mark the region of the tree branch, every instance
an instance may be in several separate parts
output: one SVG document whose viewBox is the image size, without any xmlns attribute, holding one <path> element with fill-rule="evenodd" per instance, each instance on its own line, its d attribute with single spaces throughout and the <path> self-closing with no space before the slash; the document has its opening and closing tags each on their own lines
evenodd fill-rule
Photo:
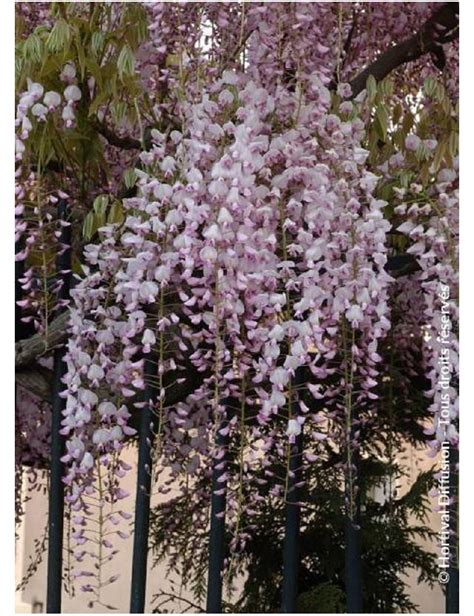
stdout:
<svg viewBox="0 0 474 616">
<path fill-rule="evenodd" d="M 367 78 L 371 75 L 378 81 L 384 79 L 391 71 L 404 64 L 415 60 L 428 53 L 432 54 L 435 58 L 435 65 L 442 68 L 443 63 L 439 60 L 441 54 L 443 58 L 442 45 L 455 40 L 459 35 L 459 2 L 449 2 L 442 5 L 423 25 L 415 35 L 388 49 L 371 64 L 355 77 L 350 83 L 352 90 L 352 96 L 356 97 L 366 86 Z"/>
<path fill-rule="evenodd" d="M 389 272 L 391 276 L 396 277 L 415 273 L 422 270 L 415 256 L 410 254 L 403 254 L 401 255 L 395 255 L 387 258 L 387 262 L 384 269 Z"/>
<path fill-rule="evenodd" d="M 49 324 L 47 334 L 36 334 L 29 338 L 18 341 L 15 345 L 15 366 L 16 370 L 22 370 L 28 367 L 47 352 L 66 342 L 67 338 L 67 330 L 69 318 L 69 312 L 65 311 Z M 410 273 L 420 270 L 415 257 L 407 254 L 389 257 L 385 269 L 393 274 L 398 275 Z M 191 365 L 185 367 L 192 372 Z M 200 380 L 203 378 L 201 373 Z"/>
<path fill-rule="evenodd" d="M 69 313 L 66 311 L 57 317 L 49 326 L 46 334 L 36 334 L 29 338 L 21 340 L 15 344 L 15 368 L 18 369 L 26 367 L 50 350 L 60 345 L 65 343 L 67 336 L 67 327 L 69 319 Z"/>
<path fill-rule="evenodd" d="M 53 371 L 38 365 L 34 368 L 28 368 L 16 371 L 15 379 L 17 384 L 40 399 L 51 403 L 51 388 L 53 377 Z"/>
<path fill-rule="evenodd" d="M 141 149 L 141 142 L 134 138 L 129 136 L 121 137 L 112 131 L 106 124 L 102 122 L 97 121 L 92 124 L 97 131 L 102 136 L 107 140 L 109 144 L 122 149 Z"/>
<path fill-rule="evenodd" d="M 66 311 L 57 317 L 50 325 L 46 334 L 36 334 L 29 338 L 18 341 L 15 345 L 15 358 L 16 380 L 18 384 L 45 401 L 51 401 L 51 386 L 52 380 L 51 371 L 37 364 L 37 360 L 51 350 L 66 343 L 68 334 L 69 313 Z M 165 383 L 166 390 L 165 403 L 168 406 L 184 400 L 200 386 L 208 374 L 197 371 L 191 363 L 186 361 L 181 368 L 179 376 L 185 377 L 185 381 L 179 384 L 173 382 Z M 172 378 L 177 378 L 174 373 Z"/>
</svg>

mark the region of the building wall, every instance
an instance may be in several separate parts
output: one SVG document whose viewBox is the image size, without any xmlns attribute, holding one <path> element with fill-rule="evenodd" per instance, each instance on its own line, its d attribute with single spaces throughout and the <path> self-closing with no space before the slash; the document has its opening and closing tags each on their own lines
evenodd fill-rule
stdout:
<svg viewBox="0 0 474 616">
<path fill-rule="evenodd" d="M 114 544 L 121 549 L 111 563 L 110 569 L 105 571 L 105 576 L 120 573 L 119 580 L 102 590 L 102 599 L 105 604 L 114 606 L 119 613 L 129 613 L 131 570 L 131 559 L 133 540 L 131 536 L 127 539 L 114 538 Z M 26 504 L 24 517 L 17 546 L 17 579 L 19 579 L 20 571 L 25 572 L 31 555 L 35 553 L 34 541 L 40 536 L 47 522 L 47 496 L 36 492 Z M 44 554 L 44 560 L 23 591 L 17 593 L 17 612 L 32 612 L 35 605 L 37 611 L 46 611 L 46 554 Z M 152 612 L 152 596 L 160 589 L 169 589 L 170 585 L 166 578 L 166 564 L 162 564 L 152 569 L 149 558 L 146 604 L 147 611 Z M 73 598 L 63 592 L 62 613 L 80 613 L 84 611 L 92 613 L 104 613 L 104 608 L 98 605 L 91 609 L 87 605 L 89 599 L 87 594 L 79 592 Z M 136 474 L 131 470 L 123 480 L 122 487 L 132 495 L 121 502 L 121 509 L 133 513 Z M 136 469 L 136 450 L 130 448 L 125 451 L 124 459 Z M 172 609 L 179 613 L 185 606 L 177 601 L 172 604 Z M 152 499 L 152 506 L 159 501 L 155 494 Z M 88 568 L 85 560 L 84 569 Z"/>
<path fill-rule="evenodd" d="M 432 588 L 426 583 L 418 583 L 416 571 L 412 571 L 407 579 L 410 589 L 411 597 L 414 603 L 420 605 L 420 613 L 445 613 L 445 605 L 444 594 L 439 583 Z M 410 485 L 412 485 L 421 471 L 427 471 L 433 466 L 434 462 L 433 458 L 428 458 L 425 451 L 418 451 L 410 447 L 405 452 L 402 461 L 408 476 L 401 481 L 401 487 L 402 493 L 406 491 Z M 435 511 L 431 511 L 426 525 L 438 532 L 441 529 L 440 518 Z M 427 549 L 437 553 L 437 548 L 436 543 L 421 540 L 421 544 Z"/>
<path fill-rule="evenodd" d="M 17 554 L 16 567 L 17 581 L 25 574 L 28 564 L 35 553 L 35 541 L 41 538 L 47 524 L 47 498 L 45 494 L 35 493 L 25 506 L 25 514 L 16 547 Z M 121 549 L 114 559 L 110 574 L 120 572 L 120 580 L 103 590 L 103 602 L 117 608 L 118 613 L 128 613 L 131 571 L 132 538 L 117 541 Z M 16 592 L 17 613 L 44 612 L 46 607 L 46 553 L 44 560 L 23 591 Z M 415 571 L 408 578 L 413 601 L 419 605 L 421 613 L 444 613 L 444 601 L 441 589 L 437 586 L 432 589 L 426 584 L 418 584 Z M 433 461 L 426 458 L 425 453 L 407 449 L 402 460 L 408 471 L 408 477 L 401 482 L 400 487 L 402 494 L 414 480 L 419 472 L 430 467 Z M 152 597 L 160 589 L 170 589 L 170 583 L 166 576 L 166 562 L 152 568 L 149 562 L 146 602 L 147 612 L 152 611 Z M 74 598 L 63 594 L 63 613 L 75 613 L 88 612 L 103 613 L 104 609 L 98 605 L 94 609 L 87 608 L 87 595 L 79 592 Z M 136 475 L 130 471 L 124 480 L 124 488 L 134 495 Z M 176 601 L 169 604 L 169 609 L 179 613 L 188 607 L 184 602 Z M 126 452 L 127 461 L 136 468 L 136 451 L 129 448 Z M 123 509 L 132 513 L 134 500 L 133 496 L 123 501 Z M 438 516 L 433 513 L 430 522 L 436 530 L 439 524 Z M 160 502 L 155 494 L 152 499 L 152 505 Z M 193 598 L 183 593 L 183 597 Z M 430 547 L 435 552 L 435 546 Z"/>
</svg>

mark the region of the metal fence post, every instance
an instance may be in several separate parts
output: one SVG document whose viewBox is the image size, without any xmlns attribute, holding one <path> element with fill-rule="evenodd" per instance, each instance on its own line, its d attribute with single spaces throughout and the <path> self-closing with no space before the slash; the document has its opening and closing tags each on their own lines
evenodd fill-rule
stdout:
<svg viewBox="0 0 474 616">
<path fill-rule="evenodd" d="M 448 569 L 449 579 L 446 589 L 446 613 L 459 613 L 459 556 L 458 517 L 459 513 L 458 500 L 458 472 L 457 465 L 459 461 L 459 452 L 456 446 L 450 445 L 449 449 L 450 455 L 449 463 L 450 471 L 450 492 L 449 496 L 454 500 L 450 507 L 449 527 L 450 532 L 449 543 L 450 554 L 449 555 L 450 564 Z"/>
<path fill-rule="evenodd" d="M 148 401 L 156 399 L 156 386 L 145 383 L 145 399 L 148 403 L 141 409 L 138 434 L 138 451 L 137 478 L 132 565 L 130 613 L 144 613 L 146 590 L 147 565 L 151 491 L 152 477 L 153 447 L 155 440 L 155 413 Z M 145 379 L 156 376 L 156 364 L 151 358 L 145 360 L 144 369 Z"/>
<path fill-rule="evenodd" d="M 303 445 L 303 435 L 301 432 L 295 439 L 295 443 L 291 445 L 290 454 L 288 488 L 286 496 L 286 509 L 285 532 L 283 554 L 282 613 L 295 613 L 297 609 L 298 585 L 299 555 L 300 522 L 299 489 L 296 485 L 301 481 L 301 472 Z M 296 371 L 294 382 L 295 388 L 304 384 L 304 368 L 300 367 Z M 292 399 L 291 417 L 298 414 L 298 402 Z"/>
<path fill-rule="evenodd" d="M 361 559 L 361 537 L 360 490 L 357 490 L 355 497 L 354 510 L 351 512 L 347 510 L 349 506 L 346 501 L 345 530 L 345 580 L 347 613 L 363 613 L 363 605 Z M 359 475 L 360 473 L 360 461 L 359 450 L 352 451 L 351 461 L 355 469 L 355 478 L 353 481 L 352 489 L 360 487 Z M 354 423 L 358 418 L 358 414 L 354 410 L 353 417 L 353 422 L 351 427 L 350 442 L 353 442 L 356 429 Z M 346 479 L 346 499 L 350 498 L 348 481 Z"/>
<path fill-rule="evenodd" d="M 206 613 L 222 613 L 222 574 L 225 551 L 225 523 L 226 493 L 227 481 L 219 482 L 218 480 L 224 471 L 217 468 L 227 457 L 227 451 L 225 457 L 219 460 L 214 460 L 212 476 L 211 510 L 209 544 L 209 558 L 208 579 Z M 230 418 L 228 408 L 229 400 L 225 399 L 226 410 L 216 435 L 216 447 L 227 449 L 229 442 L 229 435 L 224 435 L 220 432 L 227 427 Z M 222 491 L 222 494 L 215 494 L 216 491 Z"/>
<path fill-rule="evenodd" d="M 345 525 L 345 537 L 346 541 L 345 552 L 345 577 L 346 593 L 347 613 L 362 613 L 362 591 L 361 568 L 361 544 L 360 537 L 359 516 L 357 513 L 353 520 L 346 516 Z"/>
<path fill-rule="evenodd" d="M 54 350 L 54 369 L 52 399 L 50 481 L 48 525 L 47 595 L 47 613 L 61 613 L 62 577 L 63 545 L 64 506 L 63 464 L 61 458 L 64 452 L 64 438 L 60 433 L 63 410 L 65 406 L 65 399 L 59 395 L 63 389 L 62 380 L 67 368 L 64 358 L 65 352 L 65 346 Z M 62 283 L 59 293 L 59 299 L 68 299 L 71 283 L 71 226 L 62 226 L 60 239 L 60 243 L 67 246 L 57 258 L 57 265 L 58 277 Z M 61 220 L 68 221 L 68 208 L 66 200 L 60 200 L 58 206 L 58 215 Z"/>
</svg>

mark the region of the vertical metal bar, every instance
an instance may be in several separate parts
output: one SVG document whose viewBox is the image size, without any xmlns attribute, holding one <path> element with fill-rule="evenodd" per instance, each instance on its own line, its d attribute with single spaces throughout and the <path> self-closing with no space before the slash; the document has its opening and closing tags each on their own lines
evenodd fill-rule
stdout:
<svg viewBox="0 0 474 616">
<path fill-rule="evenodd" d="M 298 583 L 300 523 L 299 488 L 295 486 L 301 481 L 301 472 L 303 445 L 303 436 L 301 432 L 295 439 L 295 443 L 291 445 L 290 453 L 288 487 L 286 497 L 286 509 L 285 532 L 283 551 L 283 574 L 282 597 L 282 613 L 297 613 Z M 293 385 L 298 387 L 304 384 L 304 368 L 297 368 Z M 292 399 L 291 417 L 298 414 L 298 402 Z"/>
<path fill-rule="evenodd" d="M 362 613 L 362 591 L 361 568 L 361 552 L 359 519 L 358 515 L 352 520 L 347 516 L 345 522 L 345 537 L 346 541 L 345 552 L 345 579 L 346 593 L 347 613 Z"/>
<path fill-rule="evenodd" d="M 347 613 L 363 613 L 362 579 L 361 564 L 361 531 L 360 526 L 361 522 L 360 507 L 360 490 L 358 489 L 355 498 L 355 509 L 351 518 L 350 512 L 346 511 L 345 524 L 345 580 Z M 355 478 L 353 482 L 353 489 L 360 488 L 359 475 L 360 469 L 359 452 L 357 450 L 352 452 L 352 462 L 355 468 Z M 351 430 L 350 440 L 353 441 L 356 428 L 353 423 Z M 353 412 L 353 420 L 357 420 L 357 413 Z M 347 494 L 348 486 L 346 481 L 346 500 Z"/>
<path fill-rule="evenodd" d="M 295 442 L 291 448 L 291 456 L 289 468 L 295 477 L 289 477 L 286 511 L 285 533 L 283 553 L 283 576 L 282 599 L 282 613 L 297 613 L 297 608 L 298 586 L 299 552 L 300 508 L 298 504 L 299 498 L 299 490 L 295 485 L 299 480 L 302 452 L 302 433 L 296 437 Z"/>
<path fill-rule="evenodd" d="M 51 457 L 48 528 L 48 553 L 47 576 L 47 613 L 61 613 L 62 575 L 64 494 L 64 486 L 62 481 L 63 473 L 63 466 L 61 459 L 64 452 L 64 439 L 60 433 L 64 400 L 58 396 L 62 389 L 61 382 L 66 370 L 63 360 L 64 350 L 61 348 L 54 351 L 54 371 L 51 432 Z"/>
<path fill-rule="evenodd" d="M 48 534 L 47 591 L 47 613 L 61 613 L 63 543 L 64 503 L 63 465 L 61 458 L 64 452 L 64 438 L 60 433 L 62 417 L 65 400 L 58 395 L 63 390 L 62 379 L 66 371 L 66 365 L 64 361 L 65 347 L 54 350 L 54 370 L 52 398 L 51 451 Z M 60 299 L 67 299 L 69 295 L 71 279 L 71 226 L 64 226 L 61 231 L 60 242 L 68 247 L 58 256 L 57 263 L 58 278 L 63 282 L 59 294 Z M 68 221 L 67 201 L 61 200 L 58 205 L 58 215 L 61 220 Z"/>
<path fill-rule="evenodd" d="M 225 551 L 225 523 L 226 493 L 227 481 L 219 482 L 219 477 L 226 471 L 217 467 L 227 458 L 226 454 L 221 460 L 214 460 L 212 476 L 211 510 L 209 544 L 209 556 L 208 579 L 206 613 L 222 613 L 222 574 Z M 227 449 L 229 442 L 229 436 L 220 433 L 227 427 L 230 417 L 227 407 L 216 435 L 216 447 Z M 223 404 L 228 405 L 230 400 L 226 399 Z M 222 491 L 222 494 L 215 494 L 216 491 Z"/>
<path fill-rule="evenodd" d="M 446 590 L 446 613 L 459 614 L 459 560 L 458 517 L 459 513 L 458 502 L 458 474 L 457 465 L 459 461 L 459 452 L 456 446 L 450 444 L 450 456 L 449 460 L 450 468 L 450 496 L 454 501 L 450 508 L 450 515 L 449 519 L 450 535 L 449 543 L 450 553 L 450 565 L 448 569 L 449 579 Z"/>
<path fill-rule="evenodd" d="M 140 419 L 138 431 L 138 448 L 137 481 L 135 510 L 134 533 L 131 586 L 130 613 L 144 613 L 146 590 L 147 566 L 151 491 L 152 475 L 153 447 L 155 440 L 155 414 L 151 405 L 147 404 L 140 410 Z M 154 385 L 147 383 L 147 377 L 156 377 L 156 363 L 151 359 L 147 359 L 144 364 L 145 384 L 145 400 L 149 401 L 154 399 L 156 395 L 156 389 Z"/>
</svg>

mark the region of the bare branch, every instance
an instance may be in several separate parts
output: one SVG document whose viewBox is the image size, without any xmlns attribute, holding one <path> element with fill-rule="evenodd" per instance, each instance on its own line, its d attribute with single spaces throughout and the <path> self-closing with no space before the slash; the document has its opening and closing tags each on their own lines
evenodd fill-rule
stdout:
<svg viewBox="0 0 474 616">
<path fill-rule="evenodd" d="M 21 340 L 15 344 L 15 368 L 17 369 L 26 367 L 49 351 L 60 345 L 65 343 L 67 336 L 67 327 L 69 319 L 69 313 L 66 311 L 57 317 L 49 326 L 46 334 L 36 334 L 29 338 Z"/>
<path fill-rule="evenodd" d="M 46 401 L 51 401 L 51 372 L 38 364 L 37 360 L 55 348 L 66 343 L 68 334 L 69 313 L 66 311 L 56 318 L 49 326 L 47 334 L 36 334 L 30 338 L 21 340 L 15 344 L 15 357 L 16 379 L 17 383 L 33 394 Z M 191 363 L 186 361 L 181 368 L 180 374 L 186 379 L 180 384 L 172 382 L 165 384 L 166 388 L 165 405 L 172 405 L 185 400 L 187 396 L 197 389 L 207 375 L 197 371 Z"/>
<path fill-rule="evenodd" d="M 107 140 L 109 144 L 122 149 L 141 149 L 141 141 L 129 136 L 121 137 L 112 131 L 106 124 L 102 122 L 97 121 L 93 124 L 97 132 L 103 136 Z"/>
<path fill-rule="evenodd" d="M 15 377 L 17 384 L 34 395 L 42 400 L 49 402 L 51 401 L 51 388 L 53 377 L 52 371 L 41 366 L 37 366 L 34 368 L 28 368 L 17 371 Z"/>
<path fill-rule="evenodd" d="M 388 49 L 360 73 L 350 82 L 353 97 L 357 96 L 366 86 L 367 78 L 371 75 L 378 81 L 383 80 L 391 71 L 404 64 L 415 60 L 430 52 L 437 60 L 442 52 L 442 45 L 455 40 L 459 35 L 459 2 L 449 2 L 442 5 L 423 25 L 415 35 Z"/>
</svg>

